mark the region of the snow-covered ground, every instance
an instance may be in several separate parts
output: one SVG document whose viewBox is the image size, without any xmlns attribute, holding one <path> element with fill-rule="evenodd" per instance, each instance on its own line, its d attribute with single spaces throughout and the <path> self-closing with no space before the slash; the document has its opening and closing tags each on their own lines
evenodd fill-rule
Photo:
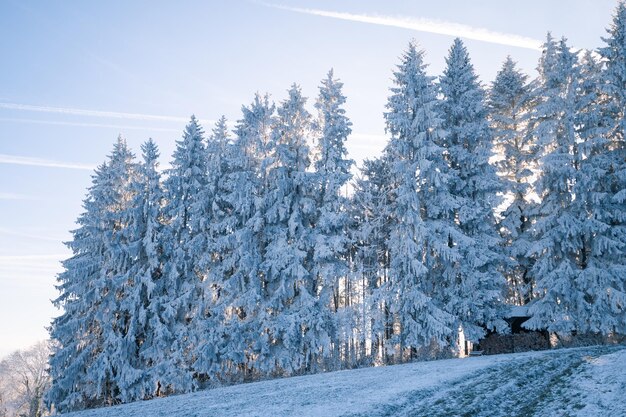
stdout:
<svg viewBox="0 0 626 417">
<path fill-rule="evenodd" d="M 90 417 L 173 416 L 182 417 L 225 416 L 574 416 L 626 416 L 626 346 L 594 347 L 446 360 L 338 372 L 268 381 L 221 388 L 189 394 L 70 414 L 75 417 Z"/>
</svg>

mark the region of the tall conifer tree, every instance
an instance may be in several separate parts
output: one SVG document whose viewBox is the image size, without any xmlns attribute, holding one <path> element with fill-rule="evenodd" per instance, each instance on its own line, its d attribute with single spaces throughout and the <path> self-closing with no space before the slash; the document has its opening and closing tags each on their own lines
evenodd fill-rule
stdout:
<svg viewBox="0 0 626 417">
<path fill-rule="evenodd" d="M 513 304 L 521 305 L 529 302 L 532 294 L 532 284 L 529 273 L 531 265 L 527 256 L 530 247 L 533 203 L 530 196 L 533 183 L 533 170 L 537 164 L 534 159 L 535 147 L 527 128 L 529 113 L 532 107 L 530 87 L 527 81 L 528 77 L 519 70 L 513 60 L 508 56 L 493 82 L 489 96 L 489 106 L 494 146 L 500 158 L 496 164 L 505 189 L 505 197 L 509 200 L 500 220 L 501 232 L 505 241 L 505 251 L 512 264 L 505 267 L 508 284 L 508 301 Z"/>
<path fill-rule="evenodd" d="M 50 371 L 52 378 L 52 386 L 48 395 L 48 402 L 60 411 L 114 404 L 122 400 L 118 380 L 119 375 L 127 370 L 120 368 L 125 364 L 126 356 L 120 356 L 129 318 L 126 301 L 130 290 L 125 272 L 129 265 L 128 254 L 122 250 L 128 225 L 126 211 L 132 198 L 130 183 L 135 173 L 133 157 L 124 140 L 120 137 L 107 161 L 96 170 L 88 195 L 84 202 L 85 211 L 77 221 L 79 228 L 73 231 L 73 240 L 67 244 L 74 255 L 63 263 L 65 270 L 58 277 L 60 296 L 54 301 L 55 305 L 64 309 L 64 313 L 53 321 L 50 329 L 51 337 L 56 346 L 50 361 Z"/>
<path fill-rule="evenodd" d="M 143 160 L 138 169 L 138 175 L 133 185 L 135 196 L 132 206 L 133 212 L 133 221 L 131 225 L 133 236 L 130 246 L 134 259 L 129 275 L 135 282 L 137 287 L 132 303 L 135 309 L 132 316 L 135 321 L 134 330 L 134 341 L 138 348 L 137 359 L 143 368 L 141 376 L 135 384 L 133 399 L 142 399 L 157 395 L 161 379 L 161 375 L 165 373 L 162 367 L 163 352 L 168 348 L 162 343 L 166 340 L 172 340 L 162 316 L 163 312 L 162 306 L 168 303 L 164 286 L 163 273 L 164 254 L 162 245 L 163 231 L 163 221 L 162 210 L 164 203 L 164 196 L 158 164 L 159 153 L 157 145 L 151 139 L 141 145 Z"/>
<path fill-rule="evenodd" d="M 166 255 L 164 277 L 168 303 L 163 309 L 163 315 L 169 329 L 168 336 L 172 339 L 163 341 L 168 348 L 164 355 L 164 372 L 161 393 L 191 392 L 196 386 L 192 364 L 193 320 L 198 317 L 198 310 L 200 305 L 201 283 L 204 271 L 199 268 L 197 261 L 200 254 L 193 251 L 193 239 L 201 232 L 192 221 L 192 214 L 199 201 L 202 192 L 207 185 L 206 148 L 203 130 L 193 115 L 184 131 L 182 140 L 178 141 L 164 185 L 166 194 L 164 238 L 164 251 Z"/>
<path fill-rule="evenodd" d="M 350 170 L 354 162 L 347 158 L 346 140 L 351 132 L 351 123 L 345 114 L 344 105 L 346 100 L 341 91 L 343 84 L 335 78 L 332 69 L 319 88 L 319 95 L 315 105 L 318 111 L 318 116 L 314 124 L 315 133 L 317 137 L 317 152 L 318 158 L 315 162 L 315 179 L 316 212 L 314 222 L 313 241 L 314 247 L 312 272 L 319 304 L 329 339 L 319 341 L 315 349 L 318 354 L 328 357 L 331 353 L 331 341 L 335 342 L 335 350 L 337 347 L 339 317 L 344 317 L 341 321 L 342 334 L 351 334 L 352 324 L 349 319 L 350 314 L 337 314 L 341 306 L 348 312 L 350 296 L 350 281 L 348 273 L 348 259 L 349 241 L 347 232 L 348 228 L 347 198 L 343 195 L 344 187 L 351 176 Z"/>
<path fill-rule="evenodd" d="M 537 188 L 541 201 L 537 210 L 537 221 L 533 227 L 535 238 L 530 253 L 536 260 L 531 271 L 536 281 L 537 298 L 532 304 L 529 310 L 532 317 L 524 324 L 530 328 L 546 328 L 550 331 L 564 333 L 579 329 L 577 324 L 582 318 L 577 307 L 582 294 L 577 282 L 581 267 L 581 254 L 583 242 L 583 224 L 585 217 L 581 199 L 575 197 L 573 187 L 580 180 L 579 149 L 576 121 L 579 104 L 577 94 L 580 78 L 576 56 L 563 39 L 557 43 L 548 34 L 539 68 L 540 80 L 537 92 L 538 102 L 533 115 L 533 129 L 541 154 L 540 166 L 541 172 Z"/>
<path fill-rule="evenodd" d="M 505 282 L 500 270 L 504 262 L 494 211 L 499 202 L 498 193 L 502 191 L 502 184 L 489 160 L 492 155 L 492 132 L 488 123 L 484 92 L 479 83 L 467 51 L 461 40 L 456 38 L 446 59 L 446 67 L 440 81 L 443 97 L 441 108 L 445 135 L 439 140 L 450 168 L 450 176 L 447 184 L 454 200 L 454 221 L 463 237 L 459 240 L 450 235 L 450 243 L 460 255 L 459 261 L 449 264 L 444 271 L 449 293 L 445 296 L 448 311 L 456 317 L 467 338 L 475 342 L 484 335 L 484 329 L 502 329 L 505 325 L 501 318 Z"/>
<path fill-rule="evenodd" d="M 275 106 L 271 103 L 268 95 L 263 96 L 256 94 L 251 105 L 242 107 L 242 117 L 237 123 L 235 130 L 236 139 L 227 155 L 229 167 L 227 176 L 222 179 L 225 189 L 225 199 L 232 208 L 230 220 L 226 220 L 233 231 L 225 243 L 226 255 L 222 261 L 230 272 L 230 278 L 224 283 L 224 299 L 230 303 L 232 313 L 224 318 L 225 333 L 224 350 L 229 353 L 225 358 L 231 368 L 232 376 L 235 380 L 246 380 L 263 374 L 267 368 L 270 342 L 261 325 L 266 297 L 264 299 L 267 277 L 262 266 L 267 240 L 266 223 L 264 215 L 265 197 L 269 190 L 268 173 L 271 166 L 273 147 L 271 128 L 274 123 Z"/>
<path fill-rule="evenodd" d="M 454 199 L 448 192 L 449 171 L 443 156 L 443 150 L 438 144 L 443 133 L 436 88 L 431 77 L 426 74 L 422 53 L 412 41 L 394 75 L 394 85 L 387 103 L 386 122 L 391 138 L 385 150 L 390 162 L 390 192 L 392 202 L 389 215 L 391 224 L 389 234 L 389 278 L 378 290 L 383 294 L 382 299 L 392 316 L 393 326 L 400 329 L 392 335 L 388 348 L 396 348 L 396 358 L 403 359 L 406 347 L 410 354 L 433 341 L 444 346 L 453 332 L 452 318 L 445 310 L 441 299 L 434 297 L 443 283 L 437 271 L 440 267 L 459 260 L 457 249 L 448 246 L 448 240 L 459 233 L 450 215 L 456 206 Z"/>
<path fill-rule="evenodd" d="M 272 164 L 268 176 L 269 188 L 264 202 L 267 241 L 264 254 L 263 269 L 266 279 L 264 291 L 264 315 L 263 326 L 269 340 L 270 363 L 265 365 L 276 372 L 290 374 L 308 370 L 312 363 L 316 341 L 328 337 L 321 321 L 316 318 L 320 312 L 312 272 L 312 223 L 315 213 L 312 176 L 307 170 L 310 164 L 309 145 L 311 116 L 304 108 L 306 100 L 295 83 L 288 92 L 289 96 L 280 106 L 272 134 L 275 145 Z"/>
</svg>

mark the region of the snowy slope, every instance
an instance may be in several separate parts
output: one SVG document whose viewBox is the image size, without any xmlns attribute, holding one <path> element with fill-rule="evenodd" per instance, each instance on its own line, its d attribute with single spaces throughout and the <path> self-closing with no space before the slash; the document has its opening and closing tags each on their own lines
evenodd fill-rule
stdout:
<svg viewBox="0 0 626 417">
<path fill-rule="evenodd" d="M 479 416 L 563 416 L 567 415 L 590 416 L 626 416 L 626 346 L 612 347 L 596 347 L 425 362 L 402 365 L 337 372 L 254 383 L 221 388 L 195 393 L 70 414 L 75 417 L 178 416 L 182 417 L 225 416 L 380 416 L 445 416 L 456 415 Z"/>
</svg>

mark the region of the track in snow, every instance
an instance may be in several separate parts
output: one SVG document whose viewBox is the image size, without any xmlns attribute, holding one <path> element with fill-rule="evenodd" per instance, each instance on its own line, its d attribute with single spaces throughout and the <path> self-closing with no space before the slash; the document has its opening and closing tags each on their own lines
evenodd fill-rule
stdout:
<svg viewBox="0 0 626 417">
<path fill-rule="evenodd" d="M 530 357 L 526 360 L 501 363 L 488 368 L 472 377 L 459 380 L 447 386 L 439 386 L 432 389 L 414 391 L 404 395 L 398 402 L 382 405 L 370 413 L 354 415 L 369 416 L 400 416 L 433 417 L 442 416 L 493 417 L 574 415 L 586 406 L 582 393 L 575 393 L 576 388 L 572 383 L 573 376 L 578 375 L 589 361 L 615 350 L 615 348 L 599 347 L 593 348 L 557 351 L 538 357 Z M 626 404 L 622 412 L 626 413 Z"/>
<path fill-rule="evenodd" d="M 158 417 L 285 416 L 414 416 L 418 417 L 457 416 L 477 417 L 552 416 L 597 416 L 626 417 L 626 346 L 602 346 L 594 347 L 444 360 L 295 377 L 227 387 L 190 394 L 71 414 L 75 417 L 128 417 L 140 415 Z"/>
</svg>

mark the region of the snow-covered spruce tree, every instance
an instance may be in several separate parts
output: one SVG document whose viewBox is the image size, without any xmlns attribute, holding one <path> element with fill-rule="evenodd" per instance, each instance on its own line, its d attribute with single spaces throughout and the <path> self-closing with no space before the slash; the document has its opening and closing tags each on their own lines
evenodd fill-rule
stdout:
<svg viewBox="0 0 626 417">
<path fill-rule="evenodd" d="M 160 274 L 161 254 L 158 248 L 160 209 L 163 197 L 159 182 L 159 175 L 156 171 L 158 152 L 156 145 L 151 140 L 142 145 L 144 163 L 137 166 L 135 175 L 131 176 L 128 186 L 131 198 L 119 214 L 125 229 L 121 230 L 110 252 L 119 260 L 123 262 L 123 266 L 118 269 L 116 278 L 121 289 L 118 293 L 119 313 L 121 325 L 117 325 L 116 338 L 110 361 L 115 365 L 118 394 L 117 399 L 124 403 L 148 398 L 154 395 L 157 386 L 152 369 L 148 369 L 152 362 L 143 358 L 142 351 L 147 338 L 153 339 L 154 326 L 158 327 L 159 323 L 158 317 L 153 314 L 150 299 L 155 288 L 155 278 Z"/>
<path fill-rule="evenodd" d="M 591 331 L 596 330 L 606 334 L 612 332 L 626 334 L 626 224 L 626 57 L 626 3 L 619 2 L 606 38 L 603 38 L 605 45 L 598 50 L 604 62 L 604 70 L 601 76 L 601 91 L 600 104 L 603 124 L 607 131 L 604 136 L 606 141 L 601 153 L 594 158 L 603 178 L 598 184 L 597 207 L 593 214 L 595 221 L 604 224 L 596 236 L 593 248 L 596 255 L 594 262 L 602 272 L 593 278 L 597 292 L 586 295 L 586 302 L 592 310 Z"/>
<path fill-rule="evenodd" d="M 57 278 L 60 295 L 54 302 L 55 306 L 63 308 L 63 314 L 53 320 L 50 331 L 54 347 L 50 363 L 52 385 L 46 401 L 60 411 L 68 411 L 118 403 L 121 399 L 119 378 L 128 361 L 123 351 L 129 317 L 128 295 L 133 289 L 126 276 L 131 260 L 124 248 L 128 231 L 127 210 L 132 199 L 130 184 L 135 174 L 133 157 L 124 140 L 120 137 L 107 161 L 96 170 L 86 199 L 83 204 L 85 211 L 77 221 L 79 228 L 73 231 L 73 241 L 66 243 L 73 253 L 72 257 L 63 262 L 65 270 Z"/>
<path fill-rule="evenodd" d="M 395 350 L 395 360 L 403 360 L 407 351 L 410 358 L 419 347 L 429 346 L 433 341 L 441 346 L 445 345 L 456 330 L 452 328 L 453 318 L 444 309 L 443 299 L 433 298 L 434 294 L 440 295 L 443 282 L 440 273 L 442 267 L 460 261 L 458 249 L 447 244 L 451 239 L 458 243 L 456 236 L 460 234 L 451 214 L 456 207 L 456 202 L 448 192 L 450 176 L 447 165 L 443 158 L 443 149 L 437 143 L 441 141 L 442 129 L 436 88 L 431 77 L 426 74 L 422 53 L 412 41 L 395 73 L 385 116 L 391 138 L 384 152 L 390 162 L 390 190 L 392 205 L 389 209 L 390 224 L 388 248 L 390 257 L 388 279 L 378 290 L 381 301 L 391 314 L 394 330 L 386 348 Z"/>
<path fill-rule="evenodd" d="M 166 346 L 161 363 L 162 371 L 158 395 L 164 394 L 190 392 L 196 387 L 192 365 L 194 361 L 193 357 L 192 334 L 195 319 L 201 304 L 201 282 L 204 272 L 198 269 L 197 260 L 201 254 L 193 252 L 192 240 L 200 231 L 193 228 L 191 216 L 207 183 L 206 156 L 206 147 L 204 141 L 204 133 L 196 118 L 192 116 L 184 131 L 182 140 L 178 141 L 173 156 L 172 166 L 167 172 L 167 178 L 164 183 L 166 194 L 166 204 L 164 208 L 165 225 L 163 232 L 163 247 L 165 258 L 163 277 L 163 287 L 166 292 L 163 296 L 167 303 L 161 306 L 164 323 L 168 330 L 164 335 L 171 339 L 161 341 Z"/>
<path fill-rule="evenodd" d="M 379 364 L 388 362 L 386 342 L 392 337 L 393 325 L 390 316 L 390 307 L 380 289 L 389 279 L 389 255 L 390 229 L 391 223 L 389 210 L 393 205 L 391 198 L 390 161 L 383 156 L 382 158 L 364 161 L 354 185 L 354 191 L 351 201 L 351 210 L 350 239 L 352 243 L 352 271 L 355 286 L 358 290 L 356 296 L 357 307 L 354 311 L 354 321 L 358 340 L 361 346 L 359 355 Z M 368 340 L 371 347 L 367 348 Z"/>
<path fill-rule="evenodd" d="M 351 123 L 345 114 L 344 105 L 346 100 L 341 91 L 343 84 L 335 78 L 332 69 L 322 81 L 315 106 L 319 115 L 314 123 L 318 158 L 315 162 L 315 202 L 317 212 L 314 219 L 313 240 L 314 247 L 312 276 L 314 280 L 313 287 L 318 292 L 320 312 L 324 334 L 330 335 L 330 339 L 316 341 L 317 345 L 311 349 L 326 358 L 331 356 L 331 342 L 334 346 L 336 358 L 339 346 L 338 331 L 340 327 L 344 341 L 352 335 L 353 324 L 350 319 L 350 285 L 348 262 L 349 239 L 347 234 L 349 219 L 347 211 L 347 198 L 342 195 L 343 188 L 351 177 L 350 170 L 354 162 L 348 159 L 345 143 L 351 131 Z M 315 372 L 320 364 L 314 357 L 311 370 Z M 339 312 L 340 307 L 345 311 Z"/>
<path fill-rule="evenodd" d="M 502 191 L 502 184 L 489 160 L 492 155 L 492 134 L 487 118 L 484 92 L 475 73 L 467 51 L 461 40 L 457 38 L 450 49 L 444 72 L 440 79 L 440 85 L 443 96 L 441 107 L 444 128 L 446 133 L 439 142 L 444 149 L 445 157 L 450 167 L 448 185 L 455 202 L 454 219 L 463 237 L 457 240 L 450 236 L 450 243 L 460 255 L 458 262 L 450 263 L 444 270 L 444 278 L 448 286 L 445 298 L 447 311 L 455 316 L 467 340 L 476 341 L 485 335 L 485 330 L 505 329 L 502 315 L 505 281 L 500 270 L 505 261 L 496 222 L 494 210 L 501 201 L 497 193 Z"/>
<path fill-rule="evenodd" d="M 163 352 L 168 348 L 163 342 L 172 339 L 162 314 L 162 305 L 167 305 L 166 290 L 163 285 L 162 273 L 164 255 L 161 242 L 163 230 L 162 208 L 164 204 L 164 192 L 158 167 L 159 150 L 156 144 L 150 139 L 141 145 L 143 161 L 138 168 L 138 175 L 131 186 L 134 193 L 134 199 L 131 207 L 132 213 L 130 228 L 132 236 L 129 243 L 133 263 L 128 273 L 129 278 L 133 280 L 136 288 L 129 303 L 135 308 L 131 314 L 132 322 L 129 332 L 133 337 L 137 352 L 136 359 L 142 368 L 142 372 L 135 374 L 136 379 L 131 377 L 126 390 L 128 395 L 135 400 L 149 398 L 156 395 L 161 380 Z M 134 349 L 128 340 L 128 349 Z"/>
<path fill-rule="evenodd" d="M 537 182 L 537 188 L 541 201 L 537 209 L 537 220 L 533 227 L 534 240 L 529 254 L 536 259 L 531 271 L 536 283 L 536 299 L 531 304 L 529 312 L 532 317 L 524 325 L 531 329 L 546 329 L 553 332 L 566 333 L 579 329 L 578 323 L 584 320 L 577 307 L 583 294 L 577 284 L 577 279 L 580 273 L 584 238 L 583 224 L 587 215 L 582 200 L 574 195 L 573 188 L 580 178 L 580 156 L 576 122 L 579 105 L 577 94 L 580 77 L 576 56 L 563 39 L 557 43 L 549 34 L 539 66 L 540 80 L 536 93 L 538 101 L 532 115 L 532 126 L 540 151 L 540 163 L 541 175 Z"/>
<path fill-rule="evenodd" d="M 231 249 L 229 241 L 233 232 L 231 212 L 232 208 L 226 197 L 227 191 L 224 179 L 228 173 L 229 165 L 228 154 L 230 142 L 226 119 L 222 116 L 217 122 L 207 142 L 206 167 L 207 171 L 206 184 L 200 191 L 197 199 L 192 207 L 190 218 L 191 228 L 195 232 L 190 245 L 190 253 L 194 254 L 195 263 L 200 279 L 201 277 L 198 311 L 191 334 L 191 344 L 195 360 L 193 367 L 201 384 L 216 376 L 224 362 L 221 353 L 227 354 L 230 352 L 220 352 L 225 336 L 223 326 L 224 316 L 232 313 L 229 309 L 229 299 L 224 299 L 223 288 L 226 280 L 230 278 L 233 265 L 224 261 Z M 223 379 L 228 375 L 218 375 Z"/>
<path fill-rule="evenodd" d="M 512 263 L 506 266 L 506 275 L 508 283 L 508 292 L 507 301 L 512 304 L 521 305 L 529 303 L 532 292 L 532 285 L 528 272 L 531 266 L 527 254 L 530 248 L 531 237 L 532 209 L 533 203 L 529 197 L 533 181 L 533 168 L 537 165 L 534 157 L 535 147 L 532 141 L 533 136 L 527 133 L 528 117 L 531 107 L 530 85 L 526 82 L 528 77 L 519 70 L 512 58 L 508 56 L 492 84 L 489 95 L 489 105 L 494 147 L 500 157 L 496 164 L 498 173 L 503 180 L 507 202 L 506 208 L 501 214 L 502 218 L 500 222 L 501 232 L 505 241 L 505 251 Z"/>
<path fill-rule="evenodd" d="M 137 358 L 136 343 L 135 336 L 132 332 L 133 319 L 132 314 L 134 310 L 133 297 L 138 288 L 129 273 L 134 260 L 132 247 L 133 235 L 133 210 L 134 190 L 132 186 L 137 174 L 137 168 L 134 157 L 124 140 L 120 136 L 111 155 L 109 164 L 111 175 L 108 185 L 111 191 L 107 205 L 109 209 L 106 218 L 110 226 L 107 253 L 107 263 L 102 267 L 106 281 L 97 318 L 103 325 L 103 342 L 102 353 L 98 355 L 92 369 L 96 370 L 96 376 L 104 382 L 103 399 L 105 404 L 109 405 L 134 399 L 133 385 L 142 378 L 142 367 Z"/>
<path fill-rule="evenodd" d="M 262 326 L 269 341 L 268 363 L 264 364 L 266 372 L 286 375 L 308 371 L 317 352 L 318 341 L 329 339 L 322 319 L 322 308 L 319 304 L 318 293 L 312 273 L 312 228 L 315 215 L 314 186 L 312 174 L 306 170 L 310 166 L 308 139 L 310 135 L 310 115 L 304 107 L 306 101 L 295 83 L 288 92 L 289 96 L 277 109 L 277 119 L 272 133 L 275 144 L 273 164 L 268 175 L 268 187 L 264 204 L 267 238 L 262 269 L 265 276 L 263 292 L 263 309 Z"/>
<path fill-rule="evenodd" d="M 620 0 L 614 14 L 612 24 L 607 30 L 608 36 L 603 39 L 605 45 L 598 50 L 604 62 L 605 66 L 602 79 L 603 93 L 607 95 L 603 110 L 612 122 L 609 133 L 611 144 L 611 150 L 619 152 L 626 152 L 624 148 L 624 141 L 626 141 L 626 60 L 626 3 Z"/>
<path fill-rule="evenodd" d="M 275 106 L 270 102 L 269 97 L 257 94 L 250 105 L 242 107 L 242 117 L 237 123 L 235 131 L 236 139 L 226 154 L 228 170 L 221 182 L 224 189 L 224 198 L 232 210 L 223 221 L 233 231 L 226 236 L 222 246 L 222 265 L 228 272 L 229 278 L 224 282 L 221 297 L 222 303 L 229 306 L 229 312 L 223 316 L 223 343 L 221 349 L 222 368 L 228 372 L 231 381 L 249 380 L 260 377 L 265 371 L 265 364 L 269 362 L 269 339 L 262 329 L 260 312 L 263 307 L 262 290 L 267 286 L 261 269 L 266 238 L 263 205 L 268 187 L 266 172 L 271 165 L 270 156 L 272 151 L 271 128 L 274 122 Z"/>
<path fill-rule="evenodd" d="M 614 231 L 615 221 L 612 217 L 612 210 L 606 208 L 614 208 L 618 205 L 611 201 L 615 193 L 611 191 L 612 181 L 606 181 L 610 174 L 614 155 L 610 152 L 609 130 L 614 124 L 605 109 L 610 105 L 610 96 L 603 92 L 603 70 L 601 62 L 595 59 L 591 51 L 586 51 L 580 64 L 581 82 L 578 89 L 580 103 L 576 116 L 576 123 L 579 137 L 578 156 L 575 161 L 578 165 L 580 174 L 574 188 L 575 199 L 580 201 L 583 218 L 582 228 L 583 232 L 580 262 L 581 271 L 577 280 L 577 286 L 584 295 L 579 299 L 577 309 L 583 319 L 578 321 L 577 326 L 579 332 L 608 334 L 625 331 L 621 321 L 625 313 L 626 298 L 623 286 L 623 276 L 620 271 L 620 254 L 624 249 L 624 234 L 620 236 L 619 225 Z"/>
</svg>

